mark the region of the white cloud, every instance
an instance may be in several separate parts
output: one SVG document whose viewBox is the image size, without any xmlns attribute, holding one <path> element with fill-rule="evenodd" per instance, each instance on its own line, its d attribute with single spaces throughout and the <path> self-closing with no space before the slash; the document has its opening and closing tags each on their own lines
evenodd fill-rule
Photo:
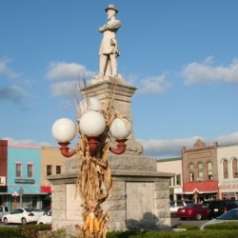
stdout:
<svg viewBox="0 0 238 238">
<path fill-rule="evenodd" d="M 76 63 L 59 62 L 55 62 L 50 64 L 49 69 L 47 73 L 47 78 L 51 79 L 53 81 L 51 86 L 52 92 L 54 96 L 66 96 L 73 97 L 79 94 L 79 87 L 82 82 L 85 81 L 89 80 L 94 74 L 94 73 L 90 71 L 84 66 L 80 64 Z"/>
<path fill-rule="evenodd" d="M 89 71 L 86 67 L 80 64 L 76 63 L 56 62 L 58 63 L 51 63 L 49 67 L 49 72 L 48 70 L 47 76 L 49 79 L 58 80 L 62 80 L 67 79 L 74 80 L 78 79 L 79 80 L 83 79 L 87 79 L 93 75 L 93 72 Z"/>
<path fill-rule="evenodd" d="M 167 90 L 171 85 L 169 81 L 167 76 L 165 74 L 161 74 L 161 75 L 149 77 L 139 80 L 138 81 L 137 85 L 138 89 L 138 93 L 145 94 L 160 94 Z"/>
<path fill-rule="evenodd" d="M 211 139 L 207 139 L 200 136 L 196 136 L 188 138 L 163 139 L 151 139 L 145 140 L 143 139 L 139 141 L 144 145 L 145 154 L 156 156 L 170 156 L 181 155 L 181 151 L 182 147 L 192 147 L 194 143 L 197 139 L 201 139 L 206 142 L 204 143 L 210 144 L 214 144 L 216 141 L 220 145 L 238 144 L 238 132 L 234 132 L 229 134 L 216 137 L 216 138 Z"/>
<path fill-rule="evenodd" d="M 231 144 L 238 144 L 238 132 L 234 132 L 226 135 L 224 135 L 217 137 L 216 141 L 220 144 L 224 145 Z"/>
<path fill-rule="evenodd" d="M 215 65 L 213 58 L 213 57 L 210 56 L 202 62 L 193 62 L 184 67 L 182 74 L 185 81 L 185 84 L 189 85 L 192 84 L 196 84 L 212 82 L 238 82 L 238 60 L 236 59 L 231 62 L 230 65 L 225 66 L 221 65 Z"/>
<path fill-rule="evenodd" d="M 13 79 L 18 77 L 20 75 L 18 74 L 12 70 L 9 66 L 10 60 L 5 58 L 0 58 L 0 74 L 1 76 L 5 76 L 5 77 Z"/>
<path fill-rule="evenodd" d="M 8 140 L 8 142 L 9 146 L 16 147 L 23 147 L 40 148 L 42 146 L 51 146 L 50 143 L 46 142 L 38 142 L 31 139 L 23 139 L 17 140 L 13 138 L 7 137 L 1 138 L 4 140 Z"/>
<path fill-rule="evenodd" d="M 18 104 L 22 102 L 22 101 L 27 95 L 26 91 L 21 87 L 16 85 L 12 85 L 8 86 L 0 87 L 0 101 L 7 101 L 12 102 Z"/>
<path fill-rule="evenodd" d="M 51 88 L 54 96 L 69 96 L 73 97 L 78 95 L 80 92 L 79 82 L 75 80 L 71 81 L 67 81 L 57 82 L 53 83 Z"/>
<path fill-rule="evenodd" d="M 157 156 L 169 156 L 180 155 L 181 150 L 183 146 L 190 147 L 191 147 L 198 138 L 202 139 L 202 138 L 198 136 L 193 136 L 195 137 L 188 138 L 184 138 L 166 139 L 156 139 L 140 140 L 140 141 L 144 147 L 145 153 L 146 154 Z"/>
<path fill-rule="evenodd" d="M 21 75 L 17 73 L 13 70 L 11 68 L 9 65 L 11 61 L 10 59 L 6 58 L 0 58 L 0 83 L 1 81 L 0 88 L 0 102 L 6 101 L 11 102 L 16 104 L 20 104 L 22 103 L 24 98 L 28 95 L 26 90 L 23 86 L 23 85 L 25 81 L 19 79 Z"/>
</svg>

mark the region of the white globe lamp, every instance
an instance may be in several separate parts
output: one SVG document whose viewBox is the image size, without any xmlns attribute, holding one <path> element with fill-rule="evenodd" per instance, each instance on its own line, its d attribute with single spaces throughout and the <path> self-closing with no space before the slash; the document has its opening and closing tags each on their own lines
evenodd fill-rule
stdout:
<svg viewBox="0 0 238 238">
<path fill-rule="evenodd" d="M 125 119 L 117 118 L 115 119 L 114 119 L 111 125 L 110 130 L 111 133 L 113 137 L 120 140 L 121 139 L 126 139 L 129 135 L 131 132 L 131 125 L 129 121 Z"/>
<path fill-rule="evenodd" d="M 76 124 L 71 120 L 67 118 L 61 118 L 57 120 L 56 120 L 53 125 L 52 128 L 52 133 L 55 139 L 60 143 L 65 143 L 71 141 L 75 136 L 77 131 Z"/>
<path fill-rule="evenodd" d="M 103 116 L 100 112 L 93 111 L 89 111 L 85 113 L 84 113 L 80 119 L 79 123 L 79 127 L 81 132 L 82 133 L 88 137 L 96 137 L 100 135 L 104 132 L 106 125 L 105 120 Z"/>
</svg>

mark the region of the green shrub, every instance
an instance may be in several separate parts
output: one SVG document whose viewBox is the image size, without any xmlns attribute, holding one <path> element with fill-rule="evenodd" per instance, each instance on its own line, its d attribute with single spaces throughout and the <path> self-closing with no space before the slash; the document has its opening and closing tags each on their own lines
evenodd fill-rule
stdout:
<svg viewBox="0 0 238 238">
<path fill-rule="evenodd" d="M 51 230 L 51 225 L 38 225 L 26 224 L 28 225 L 24 225 L 20 227 L 19 226 L 20 233 L 23 237 L 30 238 L 38 238 L 38 234 L 40 231 Z"/>
<path fill-rule="evenodd" d="M 22 236 L 20 232 L 20 229 L 16 227 L 0 227 L 0 237 L 3 238 L 26 238 Z"/>
<path fill-rule="evenodd" d="M 178 232 L 172 232 L 160 231 L 154 232 L 156 231 L 146 232 L 114 232 L 108 233 L 108 234 L 107 238 L 237 238 L 238 236 L 238 230 L 217 230 L 219 231 L 213 230 L 207 230 L 203 231 L 197 230 L 188 230 L 190 231 Z"/>
<path fill-rule="evenodd" d="M 24 226 L 12 227 L 0 227 L 0 238 L 38 238 L 38 235 L 39 231 L 50 230 L 52 226 L 48 225 L 22 225 Z"/>
<path fill-rule="evenodd" d="M 60 229 L 55 231 L 42 232 L 39 237 L 40 238 L 73 238 L 73 236 L 71 236 L 67 235 L 65 230 L 64 229 Z"/>
<path fill-rule="evenodd" d="M 229 222 L 217 224 L 212 224 L 205 227 L 204 229 L 215 230 L 238 230 L 238 221 L 236 222 Z"/>
</svg>

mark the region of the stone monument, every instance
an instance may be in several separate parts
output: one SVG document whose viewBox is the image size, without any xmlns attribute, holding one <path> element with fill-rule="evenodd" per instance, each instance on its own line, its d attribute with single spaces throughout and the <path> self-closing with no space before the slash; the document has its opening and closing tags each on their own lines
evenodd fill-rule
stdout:
<svg viewBox="0 0 238 238">
<path fill-rule="evenodd" d="M 141 144 L 137 142 L 132 132 L 127 142 L 127 149 L 125 154 L 121 155 L 111 155 L 109 161 L 112 170 L 113 182 L 111 195 L 105 203 L 104 208 L 109 214 L 109 220 L 108 229 L 113 230 L 142 229 L 158 229 L 170 226 L 169 199 L 169 181 L 172 174 L 157 172 L 156 161 L 148 156 L 143 155 L 143 148 Z M 118 72 L 117 67 L 117 57 L 119 56 L 118 41 L 116 35 L 117 30 L 121 27 L 121 22 L 116 17 L 118 10 L 114 5 L 110 4 L 105 10 L 108 17 L 107 23 L 98 29 L 103 35 L 99 53 L 99 73 L 91 80 L 90 84 L 80 91 L 86 97 L 96 97 L 104 104 L 110 102 L 115 109 L 123 116 L 129 118 L 133 126 L 133 122 L 131 108 L 131 99 L 136 90 L 134 86 L 128 84 Z M 53 185 L 52 203 L 53 219 L 53 229 L 65 228 L 72 234 L 75 230 L 75 225 L 80 223 L 82 220 L 81 214 L 82 210 L 82 205 L 80 196 L 76 191 L 76 185 L 80 163 L 80 159 L 67 159 L 66 164 L 65 174 L 50 177 L 49 179 Z"/>
</svg>

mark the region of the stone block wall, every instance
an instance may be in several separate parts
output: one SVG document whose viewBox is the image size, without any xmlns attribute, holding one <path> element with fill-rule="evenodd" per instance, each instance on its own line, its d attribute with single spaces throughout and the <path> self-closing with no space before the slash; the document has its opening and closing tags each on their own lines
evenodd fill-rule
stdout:
<svg viewBox="0 0 238 238">
<path fill-rule="evenodd" d="M 103 206 L 104 210 L 108 212 L 110 220 L 108 225 L 110 230 L 114 230 L 121 231 L 133 228 L 142 229 L 155 229 L 164 228 L 170 226 L 169 199 L 169 178 L 139 178 L 126 176 L 128 177 L 114 177 L 112 191 L 110 196 Z M 75 224 L 82 224 L 82 219 L 81 215 L 82 211 L 82 202 L 79 194 L 76 194 L 76 188 L 74 182 L 75 181 L 71 176 L 71 180 L 63 179 L 58 179 L 53 181 L 54 187 L 52 198 L 53 224 L 53 229 L 58 229 L 63 227 L 71 233 L 75 234 Z"/>
</svg>

